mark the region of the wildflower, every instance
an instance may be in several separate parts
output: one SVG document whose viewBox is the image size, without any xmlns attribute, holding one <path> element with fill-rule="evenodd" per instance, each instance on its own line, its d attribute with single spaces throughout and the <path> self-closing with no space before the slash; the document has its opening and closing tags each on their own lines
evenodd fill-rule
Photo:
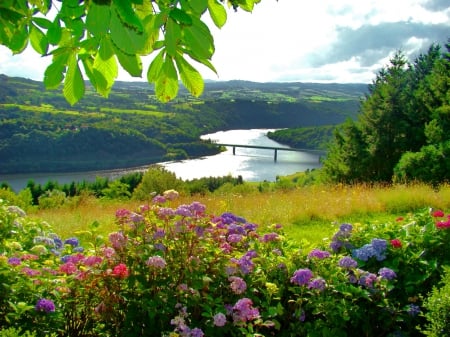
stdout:
<svg viewBox="0 0 450 337">
<path fill-rule="evenodd" d="M 393 248 L 401 248 L 402 246 L 402 242 L 398 239 L 392 239 L 390 242 Z"/>
<path fill-rule="evenodd" d="M 313 249 L 308 255 L 309 258 L 314 258 L 321 259 L 328 258 L 330 255 L 331 254 L 327 251 L 325 251 L 317 249 Z"/>
<path fill-rule="evenodd" d="M 279 236 L 278 233 L 273 232 L 271 233 L 264 234 L 264 236 L 259 240 L 262 242 L 266 242 L 264 243 L 270 242 L 277 241 L 279 240 Z"/>
<path fill-rule="evenodd" d="M 64 242 L 64 244 L 68 244 L 74 247 L 77 247 L 79 244 L 79 240 L 77 238 L 73 237 L 72 238 L 66 239 Z"/>
<path fill-rule="evenodd" d="M 231 234 L 230 236 L 229 234 L 227 238 L 228 242 L 233 243 L 237 243 L 241 241 L 242 239 L 242 235 L 238 234 Z"/>
<path fill-rule="evenodd" d="M 444 217 L 445 214 L 444 213 L 442 210 L 437 210 L 433 211 L 431 215 L 434 217 Z"/>
<path fill-rule="evenodd" d="M 224 326 L 226 323 L 226 318 L 225 314 L 221 313 L 216 313 L 213 318 L 214 322 L 214 325 L 220 327 Z"/>
<path fill-rule="evenodd" d="M 392 279 L 396 278 L 397 275 L 396 274 L 393 270 L 389 268 L 383 267 L 378 272 L 381 278 L 388 280 L 392 280 Z"/>
<path fill-rule="evenodd" d="M 112 257 L 115 253 L 115 250 L 111 247 L 103 247 L 102 250 L 103 255 L 108 259 Z"/>
<path fill-rule="evenodd" d="M 195 201 L 189 205 L 189 210 L 196 216 L 200 216 L 204 214 L 206 207 L 205 205 L 199 202 Z"/>
<path fill-rule="evenodd" d="M 293 283 L 299 285 L 307 285 L 310 280 L 313 276 L 313 275 L 312 271 L 307 268 L 303 269 L 300 269 L 296 270 L 290 280 L 292 284 Z"/>
<path fill-rule="evenodd" d="M 357 262 L 352 258 L 348 256 L 344 256 L 339 260 L 338 265 L 343 268 L 351 269 L 352 268 L 356 268 L 357 266 Z"/>
<path fill-rule="evenodd" d="M 440 229 L 449 228 L 450 228 L 450 219 L 446 221 L 440 221 L 436 223 L 436 228 Z"/>
<path fill-rule="evenodd" d="M 318 277 L 309 281 L 308 286 L 309 289 L 316 289 L 320 291 L 324 290 L 326 286 L 326 283 L 324 279 L 320 277 Z"/>
<path fill-rule="evenodd" d="M 253 303 L 250 299 L 246 298 L 241 298 L 243 299 L 238 300 L 234 306 L 232 307 L 233 313 L 233 320 L 235 324 L 246 323 L 244 322 L 250 321 L 256 319 L 260 317 L 259 311 L 258 309 L 253 307 Z"/>
<path fill-rule="evenodd" d="M 386 257 L 384 253 L 387 247 L 387 242 L 383 239 L 372 239 L 371 243 L 365 245 L 358 249 L 353 249 L 353 256 L 357 258 L 362 261 L 368 261 L 369 258 L 374 257 L 379 261 L 383 261 Z"/>
<path fill-rule="evenodd" d="M 414 304 L 410 304 L 408 308 L 407 307 L 407 312 L 410 316 L 414 317 L 418 315 L 421 312 L 420 307 Z"/>
<path fill-rule="evenodd" d="M 123 234 L 122 232 L 114 232 L 109 234 L 109 240 L 114 248 L 115 249 L 119 249 L 119 250 L 125 247 L 127 240 L 127 239 Z"/>
<path fill-rule="evenodd" d="M 126 209 L 120 209 L 116 211 L 116 214 L 115 214 L 117 218 L 123 218 L 127 217 L 130 213 L 130 211 Z"/>
<path fill-rule="evenodd" d="M 35 306 L 35 310 L 39 312 L 43 312 L 46 313 L 55 312 L 55 305 L 53 301 L 48 299 L 42 298 L 38 300 Z"/>
<path fill-rule="evenodd" d="M 190 336 L 193 337 L 203 337 L 204 335 L 203 331 L 202 330 L 198 328 L 195 328 L 190 331 Z"/>
<path fill-rule="evenodd" d="M 163 219 L 169 218 L 175 215 L 175 211 L 171 208 L 167 207 L 163 207 L 159 208 L 157 213 L 160 218 Z"/>
<path fill-rule="evenodd" d="M 166 267 L 166 263 L 165 259 L 159 256 L 152 256 L 151 258 L 150 256 L 146 263 L 148 265 L 146 266 L 162 269 Z"/>
<path fill-rule="evenodd" d="M 19 216 L 20 217 L 24 217 L 26 216 L 26 212 L 22 210 L 22 209 L 17 206 L 11 205 L 12 206 L 8 206 L 7 209 L 9 213 L 13 213 Z"/>
<path fill-rule="evenodd" d="M 102 261 L 103 259 L 101 257 L 97 256 L 88 256 L 90 257 L 86 257 L 83 261 L 83 264 L 90 267 L 97 265 L 99 265 Z"/>
<path fill-rule="evenodd" d="M 167 201 L 165 197 L 160 195 L 156 195 L 152 200 L 153 203 L 156 204 L 163 204 Z"/>
<path fill-rule="evenodd" d="M 112 274 L 120 278 L 124 278 L 128 276 L 129 274 L 128 268 L 127 267 L 124 263 L 120 263 L 113 268 Z"/>
<path fill-rule="evenodd" d="M 60 272 L 64 273 L 68 275 L 69 275 L 73 274 L 77 272 L 77 268 L 75 264 L 71 262 L 67 262 L 59 267 Z"/>
<path fill-rule="evenodd" d="M 230 286 L 232 290 L 235 294 L 241 294 L 245 292 L 247 288 L 246 282 L 241 278 L 240 277 L 232 276 L 230 278 L 229 276 Z"/>
<path fill-rule="evenodd" d="M 377 276 L 376 275 L 372 273 L 366 272 L 365 274 L 360 277 L 359 284 L 366 287 L 371 288 L 373 287 L 373 283 L 377 280 Z"/>
<path fill-rule="evenodd" d="M 21 264 L 21 262 L 20 258 L 14 257 L 12 257 L 8 259 L 8 264 L 12 266 L 17 266 Z"/>
<path fill-rule="evenodd" d="M 191 211 L 188 205 L 181 205 L 175 210 L 175 214 L 178 215 L 185 217 L 191 217 L 192 215 Z"/>
</svg>

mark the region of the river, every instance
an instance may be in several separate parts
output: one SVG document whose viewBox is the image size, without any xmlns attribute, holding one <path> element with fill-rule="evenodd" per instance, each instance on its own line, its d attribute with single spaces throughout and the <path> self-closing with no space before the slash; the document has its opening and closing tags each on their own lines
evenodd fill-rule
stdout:
<svg viewBox="0 0 450 337">
<path fill-rule="evenodd" d="M 178 177 L 185 180 L 214 176 L 224 176 L 229 174 L 235 177 L 240 175 L 246 181 L 275 181 L 277 176 L 281 176 L 316 168 L 321 167 L 318 154 L 288 151 L 278 151 L 277 159 L 274 163 L 274 151 L 270 150 L 246 148 L 236 148 L 234 156 L 231 146 L 226 151 L 216 155 L 194 159 L 179 161 L 159 163 Z M 125 174 L 138 171 L 144 172 L 149 166 L 142 166 L 133 168 L 85 172 L 59 173 L 37 173 L 0 175 L 0 182 L 6 182 L 17 192 L 24 188 L 29 180 L 43 185 L 50 180 L 63 184 L 70 183 L 74 181 L 93 181 L 98 177 L 106 177 L 110 179 L 115 179 Z M 222 131 L 201 136 L 205 139 L 210 139 L 218 143 L 284 147 L 288 147 L 269 139 L 266 135 L 268 131 L 273 131 L 273 129 L 253 129 L 249 130 L 236 130 Z"/>
</svg>

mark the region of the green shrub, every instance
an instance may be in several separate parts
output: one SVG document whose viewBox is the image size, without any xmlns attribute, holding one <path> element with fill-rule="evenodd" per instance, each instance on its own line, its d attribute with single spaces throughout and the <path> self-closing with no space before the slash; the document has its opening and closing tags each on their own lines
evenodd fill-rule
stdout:
<svg viewBox="0 0 450 337">
<path fill-rule="evenodd" d="M 424 307 L 427 311 L 424 314 L 428 323 L 425 330 L 423 332 L 426 336 L 433 337 L 450 337 L 450 266 L 446 266 L 444 275 L 439 286 L 435 286 L 424 302 Z"/>
</svg>

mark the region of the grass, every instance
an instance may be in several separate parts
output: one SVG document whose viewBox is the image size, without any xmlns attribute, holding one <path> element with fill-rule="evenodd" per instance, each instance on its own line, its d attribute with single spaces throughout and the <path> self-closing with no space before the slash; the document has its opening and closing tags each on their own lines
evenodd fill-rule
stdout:
<svg viewBox="0 0 450 337">
<path fill-rule="evenodd" d="M 181 196 L 171 207 L 198 201 L 205 204 L 210 214 L 220 214 L 224 212 L 230 212 L 244 217 L 249 221 L 263 226 L 277 223 L 282 224 L 288 237 L 296 241 L 305 240 L 316 245 L 332 235 L 341 223 L 347 222 L 351 223 L 382 222 L 393 221 L 397 218 L 428 207 L 445 210 L 450 210 L 450 185 L 443 186 L 437 191 L 425 185 L 418 184 L 407 186 L 400 185 L 391 187 L 358 185 L 354 186 L 314 186 L 283 190 L 274 190 L 262 193 L 251 188 L 200 196 Z M 101 225 L 100 229 L 104 235 L 115 230 L 114 219 L 116 210 L 122 208 L 136 210 L 143 202 L 137 201 L 99 200 L 89 196 L 86 196 L 73 200 L 60 208 L 38 210 L 30 214 L 33 218 L 42 219 L 50 223 L 55 231 L 63 237 L 73 236 L 75 232 L 86 230 L 91 223 L 98 221 Z"/>
</svg>

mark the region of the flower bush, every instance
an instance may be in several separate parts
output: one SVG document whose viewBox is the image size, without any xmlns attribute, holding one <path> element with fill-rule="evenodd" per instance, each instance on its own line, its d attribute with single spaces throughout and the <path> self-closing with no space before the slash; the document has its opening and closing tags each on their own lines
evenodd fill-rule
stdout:
<svg viewBox="0 0 450 337">
<path fill-rule="evenodd" d="M 60 238 L 46 222 L 33 222 L 17 207 L 0 203 L 0 332 L 16 328 L 36 335 L 85 336 L 193 336 L 422 336 L 427 322 L 426 308 L 422 302 L 440 281 L 445 267 L 450 261 L 448 249 L 450 231 L 449 218 L 442 212 L 425 211 L 391 223 L 359 224 L 342 224 L 330 242 L 322 247 L 301 246 L 286 239 L 280 225 L 261 227 L 231 213 L 225 213 L 219 216 L 208 214 L 204 205 L 194 201 L 190 204 L 170 207 L 178 193 L 172 190 L 155 197 L 152 204 L 142 206 L 136 211 L 121 209 L 116 212 L 117 231 L 103 237 L 97 234 L 97 222 L 88 231 L 69 238 Z"/>
</svg>

